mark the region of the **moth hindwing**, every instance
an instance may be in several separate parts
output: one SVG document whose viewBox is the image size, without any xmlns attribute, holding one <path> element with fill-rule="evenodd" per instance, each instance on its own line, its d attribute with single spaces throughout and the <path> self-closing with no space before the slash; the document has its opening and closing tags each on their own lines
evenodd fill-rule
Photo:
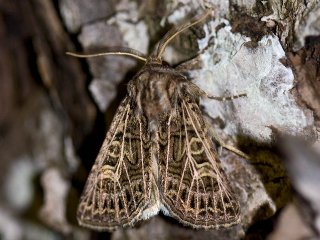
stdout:
<svg viewBox="0 0 320 240">
<path fill-rule="evenodd" d="M 227 177 L 222 168 L 202 115 L 197 102 L 204 92 L 173 68 L 162 62 L 161 56 L 166 46 L 172 38 L 185 29 L 203 20 L 207 14 L 173 31 L 169 32 L 159 44 L 154 54 L 147 58 L 136 51 L 121 52 L 125 55 L 133 55 L 137 58 L 146 62 L 144 66 L 128 84 L 128 94 L 119 107 L 89 176 L 80 200 L 77 215 L 78 220 L 81 225 L 97 230 L 106 230 L 111 231 L 119 227 L 133 226 L 137 221 L 156 215 L 160 210 L 184 224 L 195 228 L 210 229 L 230 226 L 239 222 L 240 207 L 229 185 Z M 119 50 L 104 54 L 120 54 Z"/>
</svg>

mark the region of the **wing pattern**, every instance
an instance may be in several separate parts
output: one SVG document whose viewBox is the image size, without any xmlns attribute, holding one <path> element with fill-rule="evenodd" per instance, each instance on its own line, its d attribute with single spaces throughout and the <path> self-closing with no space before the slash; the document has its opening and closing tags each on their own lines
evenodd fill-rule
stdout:
<svg viewBox="0 0 320 240">
<path fill-rule="evenodd" d="M 185 97 L 178 99 L 174 112 L 164 121 L 160 125 L 159 131 L 161 138 L 158 151 L 163 153 L 159 155 L 159 169 L 161 201 L 164 206 L 170 215 L 179 221 L 195 228 L 217 228 L 230 226 L 236 224 L 239 220 L 239 214 L 240 208 L 238 202 L 235 198 L 223 169 L 215 151 L 213 143 L 208 134 L 207 129 L 198 105 L 192 98 Z"/>
<path fill-rule="evenodd" d="M 144 210 L 150 202 L 152 184 L 150 180 L 152 176 L 151 170 L 150 149 L 150 136 L 147 130 L 147 120 L 140 114 L 136 114 L 134 110 L 135 104 L 130 97 L 126 97 L 121 104 L 107 134 L 101 149 L 93 167 L 90 173 L 79 204 L 77 215 L 78 220 L 81 225 L 97 230 L 113 230 L 118 227 L 132 225 L 142 217 Z"/>
<path fill-rule="evenodd" d="M 150 130 L 145 116 L 135 112 L 136 103 L 131 97 L 126 97 L 121 104 L 113 121 L 94 165 L 90 173 L 79 204 L 77 215 L 78 220 L 81 225 L 97 230 L 105 230 L 112 231 L 119 227 L 133 226 L 137 221 L 156 215 L 160 209 L 184 224 L 197 228 L 211 229 L 230 226 L 239 222 L 240 209 L 237 199 L 235 198 L 209 135 L 198 105 L 193 97 L 177 98 L 177 103 L 170 114 L 163 114 L 159 120 L 155 134 Z"/>
</svg>

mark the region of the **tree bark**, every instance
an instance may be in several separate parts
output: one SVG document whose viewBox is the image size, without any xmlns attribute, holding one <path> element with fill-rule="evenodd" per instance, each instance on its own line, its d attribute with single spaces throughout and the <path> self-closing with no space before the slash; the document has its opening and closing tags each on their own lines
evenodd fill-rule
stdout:
<svg viewBox="0 0 320 240">
<path fill-rule="evenodd" d="M 304 154 L 305 159 L 290 155 L 295 149 L 308 153 L 313 151 L 291 139 L 298 136 L 309 142 L 315 149 L 319 149 L 320 83 L 320 3 L 316 1 L 201 1 L 187 0 L 163 1 L 149 0 L 94 1 L 75 0 L 43 1 L 39 0 L 13 1 L 1 0 L 0 5 L 0 70 L 0 140 L 0 166 L 3 172 L 0 176 L 0 232 L 3 239 L 182 239 L 297 239 L 316 236 L 320 231 L 316 218 L 320 216 L 320 207 L 316 204 L 319 193 L 314 194 L 313 181 L 319 177 L 319 156 Z M 89 52 L 98 52 L 114 46 L 127 46 L 149 55 L 157 43 L 170 28 L 186 22 L 193 16 L 198 16 L 211 7 L 214 13 L 212 17 L 178 35 L 165 50 L 164 59 L 172 65 L 179 66 L 189 78 L 209 95 L 228 96 L 245 93 L 246 97 L 222 102 L 206 99 L 201 99 L 203 113 L 212 131 L 227 144 L 235 146 L 248 155 L 250 159 L 245 159 L 225 149 L 219 152 L 224 168 L 241 204 L 241 223 L 233 227 L 219 230 L 201 231 L 188 228 L 163 215 L 154 217 L 133 228 L 121 229 L 111 233 L 97 233 L 78 226 L 76 219 L 76 209 L 81 191 L 119 103 L 126 94 L 126 84 L 142 66 L 135 60 L 126 57 L 112 56 L 83 60 L 64 55 L 66 51 Z M 301 162 L 305 163 L 305 171 L 299 171 Z M 303 226 L 303 231 L 294 225 L 299 221 Z M 307 217 L 301 217 L 301 208 Z M 289 232 L 282 229 L 297 229 Z"/>
</svg>

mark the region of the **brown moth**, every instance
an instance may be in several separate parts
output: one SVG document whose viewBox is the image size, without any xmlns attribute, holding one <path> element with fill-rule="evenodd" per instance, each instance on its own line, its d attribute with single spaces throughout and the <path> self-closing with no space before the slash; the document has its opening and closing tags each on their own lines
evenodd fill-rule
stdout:
<svg viewBox="0 0 320 240">
<path fill-rule="evenodd" d="M 155 52 L 148 58 L 135 50 L 122 48 L 111 52 L 90 55 L 68 54 L 79 57 L 92 57 L 104 55 L 127 55 L 145 61 L 145 65 L 128 84 L 128 94 L 119 106 L 110 128 L 88 178 L 78 206 L 77 217 L 80 225 L 96 230 L 105 231 L 111 231 L 121 227 L 133 226 L 140 220 L 147 219 L 161 212 L 174 218 L 185 225 L 195 228 L 208 229 L 214 229 L 231 226 L 239 222 L 240 209 L 239 204 L 230 186 L 221 164 L 200 110 L 198 103 L 200 97 L 208 96 L 200 89 L 179 72 L 162 61 L 161 57 L 167 44 L 178 34 L 188 28 L 204 20 L 212 10 L 202 16 L 176 29 L 171 30 L 160 42 Z M 222 100 L 218 96 L 211 98 Z"/>
</svg>

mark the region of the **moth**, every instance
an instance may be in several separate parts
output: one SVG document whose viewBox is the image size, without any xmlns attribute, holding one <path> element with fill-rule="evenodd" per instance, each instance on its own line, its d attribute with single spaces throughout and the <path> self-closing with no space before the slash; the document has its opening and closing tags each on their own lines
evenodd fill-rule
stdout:
<svg viewBox="0 0 320 240">
<path fill-rule="evenodd" d="M 162 56 L 166 46 L 174 37 L 186 29 L 204 20 L 213 10 L 209 10 L 201 17 L 194 19 L 190 22 L 168 32 L 151 56 L 147 57 L 135 50 L 124 48 L 110 52 L 90 55 L 67 53 L 77 57 L 92 57 L 106 55 L 126 55 L 145 61 L 145 65 L 134 77 L 129 83 L 127 88 L 128 94 L 121 103 L 115 115 L 100 151 L 90 173 L 80 200 L 77 213 L 77 218 L 80 225 L 99 231 L 112 231 L 120 227 L 134 226 L 138 221 L 150 218 L 161 211 L 166 215 L 170 216 L 187 226 L 202 229 L 216 229 L 233 225 L 239 223 L 240 208 L 238 202 L 222 167 L 207 127 L 198 104 L 200 98 L 208 95 L 181 73 L 162 60 Z M 213 99 L 221 100 L 218 96 Z"/>
</svg>

